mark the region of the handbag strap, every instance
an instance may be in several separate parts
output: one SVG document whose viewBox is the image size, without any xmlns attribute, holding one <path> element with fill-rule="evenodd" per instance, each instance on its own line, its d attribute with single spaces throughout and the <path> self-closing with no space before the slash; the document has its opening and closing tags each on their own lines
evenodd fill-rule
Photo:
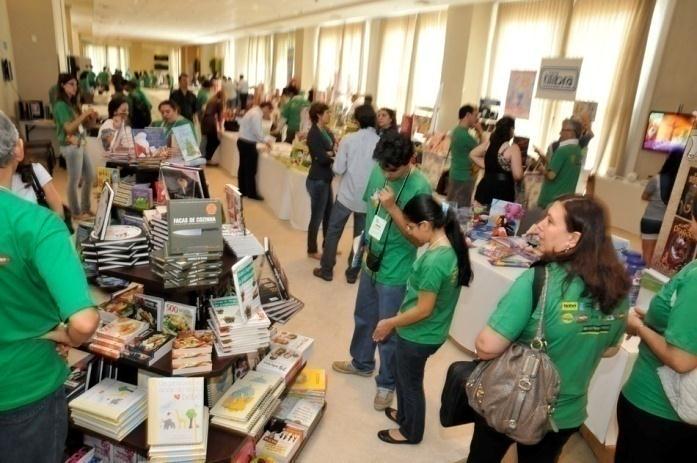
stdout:
<svg viewBox="0 0 697 463">
<path fill-rule="evenodd" d="M 549 272 L 546 266 L 542 267 L 535 267 L 534 287 L 536 282 L 538 285 L 540 279 L 539 274 L 544 272 L 544 281 L 539 300 L 540 314 L 535 336 L 530 343 L 530 347 L 534 350 L 542 351 L 546 350 L 546 341 L 544 335 L 544 316 L 546 303 L 546 299 L 548 286 Z"/>
<path fill-rule="evenodd" d="M 45 193 L 38 179 L 34 170 L 33 165 L 29 165 L 29 169 L 31 173 L 32 179 L 32 187 L 34 191 L 37 198 L 37 203 L 45 207 L 49 207 L 45 197 Z"/>
</svg>

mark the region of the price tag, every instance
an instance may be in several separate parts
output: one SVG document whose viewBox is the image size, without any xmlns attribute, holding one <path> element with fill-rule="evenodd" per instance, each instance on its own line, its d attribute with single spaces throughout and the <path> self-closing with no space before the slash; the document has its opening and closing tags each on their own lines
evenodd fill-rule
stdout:
<svg viewBox="0 0 697 463">
<path fill-rule="evenodd" d="M 387 221 L 377 215 L 375 215 L 372 222 L 371 226 L 369 230 L 369 236 L 375 240 L 380 241 L 386 227 Z"/>
</svg>

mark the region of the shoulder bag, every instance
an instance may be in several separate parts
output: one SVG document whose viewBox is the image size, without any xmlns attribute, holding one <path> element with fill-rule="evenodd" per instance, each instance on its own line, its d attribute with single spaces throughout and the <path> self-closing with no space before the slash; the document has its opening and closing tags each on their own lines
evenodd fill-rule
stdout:
<svg viewBox="0 0 697 463">
<path fill-rule="evenodd" d="M 484 418 L 489 426 L 501 433 L 522 444 L 533 445 L 539 442 L 550 429 L 556 428 L 551 417 L 559 393 L 560 378 L 556 368 L 546 352 L 546 344 L 544 336 L 544 316 L 549 274 L 545 267 L 535 267 L 535 273 L 544 272 L 544 284 L 540 300 L 540 316 L 535 336 L 529 346 L 518 342 L 511 344 L 503 354 L 495 359 L 482 362 L 474 369 L 466 384 L 466 388 L 469 404 L 478 414 Z"/>
<path fill-rule="evenodd" d="M 34 169 L 32 165 L 30 165 L 29 168 L 32 178 L 32 187 L 36 195 L 38 204 L 47 208 L 50 208 L 46 200 L 45 193 L 35 173 Z M 71 236 L 75 232 L 72 224 L 72 219 L 70 209 L 63 203 L 63 220 Z"/>
</svg>

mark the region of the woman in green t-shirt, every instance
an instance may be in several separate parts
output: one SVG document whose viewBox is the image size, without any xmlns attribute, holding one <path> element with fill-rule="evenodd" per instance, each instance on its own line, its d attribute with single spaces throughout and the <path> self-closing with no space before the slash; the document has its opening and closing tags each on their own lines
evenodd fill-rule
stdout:
<svg viewBox="0 0 697 463">
<path fill-rule="evenodd" d="M 373 334 L 374 342 L 382 342 L 396 329 L 396 390 L 398 410 L 388 407 L 384 411 L 388 418 L 399 424 L 400 428 L 378 431 L 378 437 L 385 442 L 395 444 L 417 444 L 423 439 L 425 414 L 425 399 L 423 387 L 423 378 L 426 361 L 446 340 L 460 292 L 461 286 L 468 286 L 472 276 L 467 247 L 454 211 L 448 210 L 447 203 L 439 204 L 428 194 L 421 194 L 412 198 L 405 206 L 403 212 L 407 221 L 407 233 L 420 245 L 428 245 L 427 249 L 414 263 L 407 284 L 406 293 L 398 314 L 380 321 Z"/>
<path fill-rule="evenodd" d="M 683 422 L 666 395 L 657 371 L 661 367 L 665 366 L 682 375 L 697 369 L 697 272 L 697 260 L 686 266 L 665 285 L 651 301 L 648 311 L 644 314 L 635 310 L 631 311 L 628 318 L 627 333 L 640 337 L 639 354 L 629 378 L 625 384 L 618 402 L 617 413 L 619 428 L 616 456 L 616 463 L 671 462 L 676 461 L 697 462 L 697 426 Z M 697 197 L 692 201 L 692 218 L 690 234 L 697 236 Z M 681 401 L 694 407 L 695 402 L 694 395 L 691 401 L 683 396 Z"/>
<path fill-rule="evenodd" d="M 630 285 L 625 269 L 618 259 L 609 235 L 605 211 L 602 206 L 590 197 L 580 196 L 565 196 L 551 204 L 545 217 L 536 227 L 545 261 L 548 278 L 544 318 L 544 334 L 547 347 L 546 351 L 560 375 L 560 390 L 550 421 L 559 431 L 550 431 L 535 445 L 517 445 L 519 463 L 554 463 L 569 437 L 577 431 L 586 418 L 587 393 L 590 381 L 602 357 L 614 355 L 618 351 L 624 332 L 628 307 L 627 295 Z M 502 298 L 487 324 L 475 341 L 478 356 L 485 361 L 497 358 L 514 342 L 529 344 L 535 336 L 540 313 L 533 305 L 533 290 L 534 270 L 530 269 L 521 275 Z M 484 417 L 476 416 L 468 463 L 500 461 L 514 441 L 486 424 Z"/>
<path fill-rule="evenodd" d="M 58 93 L 57 98 L 53 105 L 53 112 L 57 136 L 60 146 L 60 153 L 65 158 L 68 175 L 67 192 L 69 206 L 71 210 L 72 217 L 79 220 L 88 218 L 93 216 L 91 209 L 91 189 L 94 179 L 94 171 L 89 156 L 86 152 L 85 131 L 83 124 L 97 113 L 92 109 L 82 112 L 77 102 L 78 86 L 77 79 L 72 74 L 60 73 L 58 80 Z M 81 195 L 78 201 L 78 189 L 81 184 Z"/>
</svg>

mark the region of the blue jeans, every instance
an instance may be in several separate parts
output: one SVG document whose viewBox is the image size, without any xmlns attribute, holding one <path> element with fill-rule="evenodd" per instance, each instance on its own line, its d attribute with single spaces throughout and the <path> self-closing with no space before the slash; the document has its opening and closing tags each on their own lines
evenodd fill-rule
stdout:
<svg viewBox="0 0 697 463">
<path fill-rule="evenodd" d="M 365 227 L 365 220 L 366 214 L 352 211 L 337 200 L 334 204 L 332 208 L 321 261 L 321 270 L 324 275 L 332 276 L 334 267 L 336 263 L 336 256 L 338 245 L 340 239 L 347 221 L 352 213 L 354 218 L 353 229 L 353 237 L 358 237 Z M 349 254 L 346 275 L 355 278 L 360 270 L 360 267 L 356 268 L 351 268 L 351 264 L 353 257 L 353 245 Z"/>
<path fill-rule="evenodd" d="M 411 443 L 419 443 L 423 439 L 425 420 L 425 395 L 423 387 L 424 372 L 427 359 L 437 351 L 440 345 L 419 344 L 406 340 L 395 334 L 396 342 L 396 372 L 397 384 L 396 391 L 398 411 L 397 416 L 401 434 Z"/>
<path fill-rule="evenodd" d="M 62 384 L 57 390 L 46 397 L 33 403 L 7 411 L 0 412 L 0 460 L 4 463 L 59 463 L 63 461 L 63 455 L 68 428 L 68 419 L 67 402 Z"/>
<path fill-rule="evenodd" d="M 66 162 L 66 166 L 68 175 L 67 189 L 68 203 L 71 212 L 74 216 L 90 212 L 91 206 L 91 190 L 94 179 L 94 173 L 89 156 L 84 146 L 67 145 L 60 147 L 60 152 Z M 78 186 L 82 179 L 82 185 L 80 199 L 78 202 Z"/>
<path fill-rule="evenodd" d="M 328 230 L 329 219 L 332 208 L 332 188 L 331 183 L 323 180 L 308 179 L 306 181 L 306 188 L 309 194 L 311 202 L 311 215 L 308 228 L 307 247 L 308 254 L 314 254 L 318 252 L 317 240 L 320 224 L 322 225 L 323 233 L 326 241 Z"/>
<path fill-rule="evenodd" d="M 375 351 L 376 345 L 372 336 L 377 324 L 380 320 L 394 316 L 398 311 L 405 295 L 406 285 L 392 286 L 373 282 L 372 277 L 363 271 L 360 278 L 354 313 L 354 331 L 350 347 L 350 352 L 353 364 L 356 369 L 367 372 L 373 371 L 375 367 Z M 392 335 L 377 345 L 380 358 L 380 368 L 376 379 L 377 387 L 386 389 L 394 390 L 396 385 L 395 372 L 395 362 L 396 336 Z"/>
</svg>

